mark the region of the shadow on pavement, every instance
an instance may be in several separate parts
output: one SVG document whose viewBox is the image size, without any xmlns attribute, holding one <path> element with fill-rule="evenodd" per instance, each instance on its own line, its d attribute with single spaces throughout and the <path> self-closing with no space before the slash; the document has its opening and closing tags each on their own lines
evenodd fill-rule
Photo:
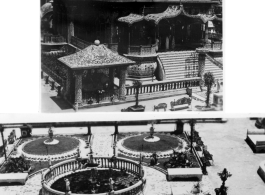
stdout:
<svg viewBox="0 0 265 195">
<path fill-rule="evenodd" d="M 52 96 L 54 97 L 49 97 L 63 110 L 72 109 L 72 106 L 67 102 L 63 99 L 56 96 Z"/>
</svg>

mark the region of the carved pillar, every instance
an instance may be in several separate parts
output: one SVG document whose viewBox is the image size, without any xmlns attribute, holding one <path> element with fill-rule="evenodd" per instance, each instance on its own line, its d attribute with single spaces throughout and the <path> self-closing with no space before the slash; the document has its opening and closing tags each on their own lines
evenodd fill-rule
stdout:
<svg viewBox="0 0 265 195">
<path fill-rule="evenodd" d="M 82 103 L 82 77 L 83 71 L 76 71 L 75 74 L 75 104 L 76 110 L 78 110 L 78 106 Z"/>
<path fill-rule="evenodd" d="M 119 99 L 121 100 L 125 100 L 126 92 L 125 84 L 126 84 L 127 67 L 120 67 L 120 72 L 119 87 Z"/>
<path fill-rule="evenodd" d="M 69 95 L 71 83 L 71 73 L 69 69 L 67 71 L 67 77 L 63 87 L 63 92 L 62 92 L 64 99 L 67 99 L 68 94 Z"/>
<path fill-rule="evenodd" d="M 205 70 L 205 63 L 206 53 L 209 51 L 205 49 L 196 49 L 196 51 L 198 54 L 198 61 L 199 69 L 198 74 L 199 72 L 199 76 L 200 78 L 201 76 L 200 87 L 202 91 L 202 87 L 204 86 L 203 78 Z"/>
<path fill-rule="evenodd" d="M 113 67 L 111 68 L 109 68 L 109 74 L 110 88 L 113 89 L 114 89 L 114 82 L 115 72 L 115 68 Z"/>
</svg>

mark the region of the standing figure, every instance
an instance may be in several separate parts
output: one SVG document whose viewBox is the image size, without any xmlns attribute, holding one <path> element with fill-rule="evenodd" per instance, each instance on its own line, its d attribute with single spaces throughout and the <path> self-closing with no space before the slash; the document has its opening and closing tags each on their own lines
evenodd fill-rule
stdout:
<svg viewBox="0 0 265 195">
<path fill-rule="evenodd" d="M 150 128 L 150 138 L 153 138 L 154 130 L 156 128 L 153 127 L 153 123 L 152 126 Z"/>
<path fill-rule="evenodd" d="M 109 185 L 111 193 L 113 190 L 114 192 L 114 187 L 113 186 L 115 182 L 114 182 L 112 178 L 109 179 Z"/>
<path fill-rule="evenodd" d="M 66 178 L 63 180 L 65 181 L 66 189 L 66 194 L 70 194 L 71 193 L 70 188 L 70 181 Z"/>
</svg>

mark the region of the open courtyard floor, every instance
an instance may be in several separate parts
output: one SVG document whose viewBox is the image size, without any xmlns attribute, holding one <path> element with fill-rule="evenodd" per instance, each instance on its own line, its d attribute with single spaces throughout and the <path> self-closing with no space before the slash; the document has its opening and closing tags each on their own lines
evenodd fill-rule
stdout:
<svg viewBox="0 0 265 195">
<path fill-rule="evenodd" d="M 211 195 L 215 195 L 214 189 L 220 187 L 222 181 L 217 174 L 225 168 L 233 175 L 225 182 L 228 187 L 228 194 L 235 195 L 260 195 L 264 193 L 265 189 L 265 184 L 257 173 L 260 162 L 265 159 L 265 153 L 254 153 L 250 147 L 246 142 L 246 134 L 248 129 L 256 129 L 254 121 L 246 118 L 230 119 L 225 123 L 197 123 L 194 130 L 198 131 L 204 143 L 213 156 L 214 162 L 212 166 L 207 167 L 208 175 L 204 175 L 201 182 L 203 189 L 205 189 L 204 194 L 210 193 Z M 183 195 L 188 194 L 196 182 L 186 181 L 167 181 L 166 176 L 164 173 L 150 166 L 144 166 L 146 177 L 146 185 L 143 194 L 152 195 L 158 195 L 162 194 L 167 195 L 183 193 Z M 114 127 L 106 126 L 104 127 L 91 127 L 92 136 L 94 136 L 92 148 L 95 156 L 113 156 L 112 143 L 112 135 L 114 131 Z M 0 186 L 0 194 L 9 194 L 13 195 L 20 194 L 39 194 L 41 189 L 41 173 L 36 173 L 29 177 L 25 185 L 13 186 Z M 54 135 L 72 135 L 83 139 L 82 135 L 87 133 L 87 127 L 80 127 L 76 128 L 54 128 Z M 151 125 L 144 126 L 119 126 L 119 133 L 148 132 Z M 155 130 L 154 136 L 158 132 L 172 132 L 175 128 L 175 124 L 154 124 Z M 32 136 L 47 135 L 48 127 L 41 129 L 32 129 Z M 190 124 L 184 124 L 184 131 L 190 132 Z"/>
</svg>

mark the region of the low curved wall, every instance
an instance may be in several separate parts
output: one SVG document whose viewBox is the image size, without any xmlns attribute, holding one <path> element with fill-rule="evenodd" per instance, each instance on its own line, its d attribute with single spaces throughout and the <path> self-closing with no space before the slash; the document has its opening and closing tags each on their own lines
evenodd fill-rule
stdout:
<svg viewBox="0 0 265 195">
<path fill-rule="evenodd" d="M 111 157 L 94 157 L 94 163 L 99 163 L 99 168 L 107 168 L 124 169 L 132 174 L 133 174 L 143 178 L 135 184 L 134 185 L 122 190 L 116 191 L 113 193 L 119 195 L 131 194 L 131 193 L 135 194 L 141 191 L 142 191 L 143 188 L 146 180 L 144 172 L 142 169 L 142 166 L 135 162 L 134 161 L 122 158 L 116 158 L 116 163 L 110 162 Z M 75 159 L 71 159 L 59 163 L 52 166 L 47 170 L 43 172 L 42 177 L 42 195 L 63 195 L 66 193 L 59 191 L 55 190 L 50 187 L 54 182 L 60 178 L 73 173 L 71 172 L 79 169 L 79 162 Z M 108 193 L 101 193 L 101 195 L 108 195 Z M 78 195 L 73 193 L 72 193 L 72 195 Z"/>
</svg>

